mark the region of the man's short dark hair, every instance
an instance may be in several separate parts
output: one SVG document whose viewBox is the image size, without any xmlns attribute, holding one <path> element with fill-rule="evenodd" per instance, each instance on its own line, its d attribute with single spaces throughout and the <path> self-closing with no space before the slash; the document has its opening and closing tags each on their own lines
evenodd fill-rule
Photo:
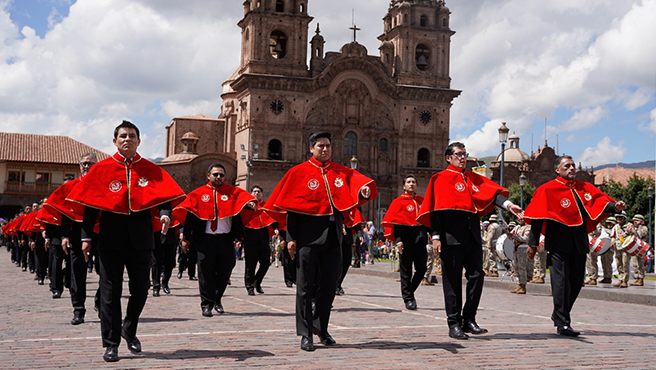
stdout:
<svg viewBox="0 0 656 370">
<path fill-rule="evenodd" d="M 314 147 L 318 139 L 322 138 L 326 138 L 331 142 L 332 142 L 332 138 L 330 133 L 326 132 L 318 132 L 311 135 L 310 134 L 309 141 L 310 147 Z"/>
<path fill-rule="evenodd" d="M 213 168 L 222 168 L 224 171 L 224 173 L 227 172 L 225 168 L 222 164 L 216 163 L 214 163 L 209 166 L 207 170 L 207 174 L 211 174 L 210 173 Z"/>
<path fill-rule="evenodd" d="M 416 180 L 414 181 L 417 182 L 417 181 L 416 177 L 412 174 L 409 174 L 405 176 L 403 180 L 403 184 L 405 184 L 405 183 L 408 178 L 412 178 Z"/>
<path fill-rule="evenodd" d="M 114 139 L 118 138 L 118 133 L 120 128 L 133 129 L 135 130 L 138 138 L 140 138 L 140 132 L 137 126 L 132 123 L 132 122 L 125 120 L 123 120 L 123 122 L 115 128 L 114 133 Z"/>
<path fill-rule="evenodd" d="M 92 152 L 88 152 L 88 153 L 83 154 L 80 156 L 80 160 L 84 159 L 86 157 L 92 157 L 96 162 L 98 161 L 96 153 Z"/>
<path fill-rule="evenodd" d="M 554 169 L 558 169 L 563 159 L 573 159 L 571 156 L 567 155 L 561 155 L 563 156 L 558 156 L 555 161 L 554 165 Z"/>
<path fill-rule="evenodd" d="M 448 156 L 452 155 L 454 151 L 455 146 L 456 147 L 460 148 L 465 149 L 465 145 L 463 143 L 459 142 L 453 142 L 446 147 L 445 153 L 445 157 Z"/>
<path fill-rule="evenodd" d="M 253 185 L 250 190 L 251 193 L 254 189 L 258 188 L 256 189 L 258 189 L 262 192 L 263 192 L 263 188 L 261 186 L 257 185 Z"/>
</svg>

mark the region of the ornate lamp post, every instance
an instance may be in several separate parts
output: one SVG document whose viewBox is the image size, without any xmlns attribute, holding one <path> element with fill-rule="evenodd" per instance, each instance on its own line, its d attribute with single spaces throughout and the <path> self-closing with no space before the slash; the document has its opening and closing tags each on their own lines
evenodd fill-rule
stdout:
<svg viewBox="0 0 656 370">
<path fill-rule="evenodd" d="M 506 125 L 506 122 L 502 122 L 502 126 L 498 129 L 499 135 L 499 141 L 501 144 L 501 152 L 500 175 L 500 181 L 499 183 L 503 188 L 504 184 L 504 168 L 505 150 L 505 146 L 508 137 L 509 129 Z M 501 225 L 503 225 L 503 215 L 501 209 L 499 211 L 499 220 Z"/>
<path fill-rule="evenodd" d="M 524 187 L 526 183 L 527 177 L 522 173 L 519 178 L 520 190 L 520 206 L 523 210 L 523 187 Z"/>
</svg>

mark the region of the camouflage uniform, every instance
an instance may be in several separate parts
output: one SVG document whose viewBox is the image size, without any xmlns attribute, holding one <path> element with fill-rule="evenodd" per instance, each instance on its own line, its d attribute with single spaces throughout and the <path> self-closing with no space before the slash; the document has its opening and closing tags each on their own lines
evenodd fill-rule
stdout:
<svg viewBox="0 0 656 370">
<path fill-rule="evenodd" d="M 592 256 L 589 252 L 587 256 L 586 267 L 588 280 L 586 284 L 591 283 L 594 279 L 595 283 L 598 277 L 598 260 L 601 256 L 601 260 L 604 282 L 611 282 L 613 273 L 612 265 L 614 254 L 614 248 L 612 248 L 615 239 L 611 238 L 611 248 L 606 252 L 600 256 Z M 595 237 L 601 235 L 601 231 L 603 228 L 610 237 L 612 230 L 613 229 L 604 227 L 600 224 L 598 224 L 597 229 L 594 233 Z"/>
<path fill-rule="evenodd" d="M 615 258 L 617 265 L 619 283 L 624 283 L 623 287 L 625 287 L 630 277 L 630 256 L 622 247 L 626 237 L 630 236 L 630 230 L 633 228 L 631 224 L 625 223 L 623 226 L 618 223 L 612 229 L 611 235 L 614 239 L 615 254 Z M 621 286 L 618 284 L 614 284 L 614 286 Z"/>
<path fill-rule="evenodd" d="M 631 264 L 633 268 L 636 281 L 635 283 L 631 283 L 631 285 L 643 285 L 642 281 L 645 276 L 645 261 L 644 256 L 631 256 Z M 635 237 L 639 238 L 643 241 L 648 243 L 648 228 L 642 223 L 637 224 L 639 225 L 634 225 L 632 232 Z M 636 221 L 643 222 L 640 220 L 644 220 L 642 215 L 635 215 L 633 220 Z M 641 218 L 637 219 L 638 216 Z"/>
<path fill-rule="evenodd" d="M 483 260 L 484 268 L 488 273 L 493 274 L 498 273 L 496 247 L 497 239 L 502 235 L 503 231 L 500 225 L 496 221 L 492 221 L 489 226 L 486 235 L 487 247 L 483 249 L 487 254 L 486 256 L 484 253 Z"/>
<path fill-rule="evenodd" d="M 513 256 L 513 268 L 518 278 L 518 283 L 525 286 L 529 276 L 533 271 L 533 265 L 532 261 L 529 261 L 527 253 L 528 245 L 527 245 L 530 232 L 530 225 L 521 225 L 514 228 L 513 238 L 516 244 Z"/>
</svg>

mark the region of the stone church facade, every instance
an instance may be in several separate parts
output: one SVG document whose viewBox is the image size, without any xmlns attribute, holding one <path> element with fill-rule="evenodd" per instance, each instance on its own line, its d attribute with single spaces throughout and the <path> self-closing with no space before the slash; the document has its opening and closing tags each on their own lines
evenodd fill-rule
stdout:
<svg viewBox="0 0 656 370">
<path fill-rule="evenodd" d="M 223 85 L 222 112 L 217 119 L 201 116 L 175 118 L 167 128 L 167 157 L 160 164 L 179 181 L 189 176 L 181 185 L 187 192 L 205 182 L 203 167 L 216 160 L 226 166 L 229 182 L 244 188 L 257 184 L 262 186 L 266 197 L 290 167 L 310 158 L 308 137 L 314 132 L 325 131 L 332 133 L 333 161 L 348 166 L 357 161 L 357 170 L 376 180 L 381 200 L 362 208 L 365 218 L 378 222 L 389 203 L 401 193 L 403 176 L 413 173 L 419 180 L 418 193 L 423 193 L 430 176 L 446 166 L 443 154 L 449 139 L 450 107 L 460 91 L 451 89 L 449 73 L 450 38 L 455 33 L 449 27 L 450 12 L 442 0 L 392 0 L 383 19 L 383 32 L 380 36 L 379 55 L 370 55 L 367 49 L 356 41 L 355 26 L 353 41 L 343 46 L 339 52 L 324 52 L 324 40 L 318 25 L 311 40 L 308 27 L 313 18 L 308 13 L 311 0 L 248 0 L 243 3 L 244 15 L 237 25 L 241 28 L 241 62 L 237 69 Z"/>
</svg>

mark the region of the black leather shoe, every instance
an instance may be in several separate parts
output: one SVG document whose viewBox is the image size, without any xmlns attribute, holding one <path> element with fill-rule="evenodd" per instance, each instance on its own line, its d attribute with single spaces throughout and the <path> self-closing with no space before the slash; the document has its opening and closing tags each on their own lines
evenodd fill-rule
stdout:
<svg viewBox="0 0 656 370">
<path fill-rule="evenodd" d="M 203 307 L 202 310 L 202 315 L 206 317 L 212 317 L 213 315 L 211 309 L 212 308 L 207 307 Z"/>
<path fill-rule="evenodd" d="M 160 295 L 160 289 L 158 288 L 153 288 L 153 296 L 155 297 L 159 297 Z"/>
<path fill-rule="evenodd" d="M 577 337 L 581 334 L 579 331 L 575 331 L 572 327 L 568 326 L 560 326 L 558 327 L 557 328 L 557 333 L 561 335 L 573 337 Z"/>
<path fill-rule="evenodd" d="M 105 352 L 103 356 L 103 360 L 106 362 L 116 362 L 119 360 L 118 355 L 118 347 L 116 346 L 110 346 L 108 347 L 107 347 Z"/>
<path fill-rule="evenodd" d="M 264 292 L 261 286 L 261 284 L 256 283 L 255 286 L 255 290 L 260 294 L 264 294 Z"/>
<path fill-rule="evenodd" d="M 181 279 L 183 274 L 182 274 L 181 270 L 179 273 L 178 271 L 177 278 L 180 279 Z"/>
<path fill-rule="evenodd" d="M 221 314 L 225 313 L 224 309 L 221 303 L 216 303 L 214 307 L 215 311 L 220 314 Z"/>
<path fill-rule="evenodd" d="M 405 302 L 405 307 L 409 310 L 416 310 L 417 308 L 416 300 L 413 299 Z"/>
<path fill-rule="evenodd" d="M 336 295 L 340 295 L 340 296 L 345 294 L 345 293 L 342 287 L 338 287 L 336 290 Z"/>
<path fill-rule="evenodd" d="M 166 295 L 167 293 L 167 295 L 171 293 L 171 291 L 168 285 L 169 284 L 162 284 L 162 290 Z"/>
<path fill-rule="evenodd" d="M 55 299 L 57 299 L 61 297 L 61 292 L 57 291 L 54 291 L 52 294 L 52 298 Z"/>
<path fill-rule="evenodd" d="M 311 336 L 307 337 L 308 336 L 303 336 L 301 342 L 301 349 L 305 351 L 314 351 L 315 349 L 314 344 L 313 346 L 313 341 Z"/>
<path fill-rule="evenodd" d="M 141 344 L 139 340 L 136 336 L 136 335 L 131 337 L 124 331 L 122 330 L 121 336 L 126 340 L 128 348 L 132 353 L 137 353 L 141 352 Z"/>
<path fill-rule="evenodd" d="M 247 288 L 248 294 L 250 296 L 254 296 L 255 294 L 254 288 Z"/>
<path fill-rule="evenodd" d="M 451 327 L 449 330 L 449 336 L 452 338 L 461 340 L 468 339 L 469 337 L 458 324 L 457 326 Z"/>
<path fill-rule="evenodd" d="M 191 276 L 190 275 L 189 280 L 196 281 L 199 279 L 195 276 Z"/>
<path fill-rule="evenodd" d="M 70 323 L 73 325 L 78 325 L 84 323 L 84 314 L 83 314 L 79 312 L 74 312 L 74 316 Z"/>
<path fill-rule="evenodd" d="M 286 286 L 290 288 L 293 287 L 293 282 L 287 281 L 286 282 Z"/>
<path fill-rule="evenodd" d="M 22 267 L 22 271 L 25 271 L 23 272 L 27 271 L 27 267 Z"/>
<path fill-rule="evenodd" d="M 475 321 L 471 320 L 466 322 L 462 330 L 466 333 L 470 333 L 476 335 L 478 335 L 488 333 L 488 329 L 480 328 Z"/>
<path fill-rule="evenodd" d="M 38 281 L 38 285 L 44 285 L 44 280 L 41 278 L 39 278 Z"/>
<path fill-rule="evenodd" d="M 335 345 L 337 343 L 336 342 L 329 333 L 324 333 L 326 334 L 319 334 L 320 343 L 327 346 Z"/>
</svg>

